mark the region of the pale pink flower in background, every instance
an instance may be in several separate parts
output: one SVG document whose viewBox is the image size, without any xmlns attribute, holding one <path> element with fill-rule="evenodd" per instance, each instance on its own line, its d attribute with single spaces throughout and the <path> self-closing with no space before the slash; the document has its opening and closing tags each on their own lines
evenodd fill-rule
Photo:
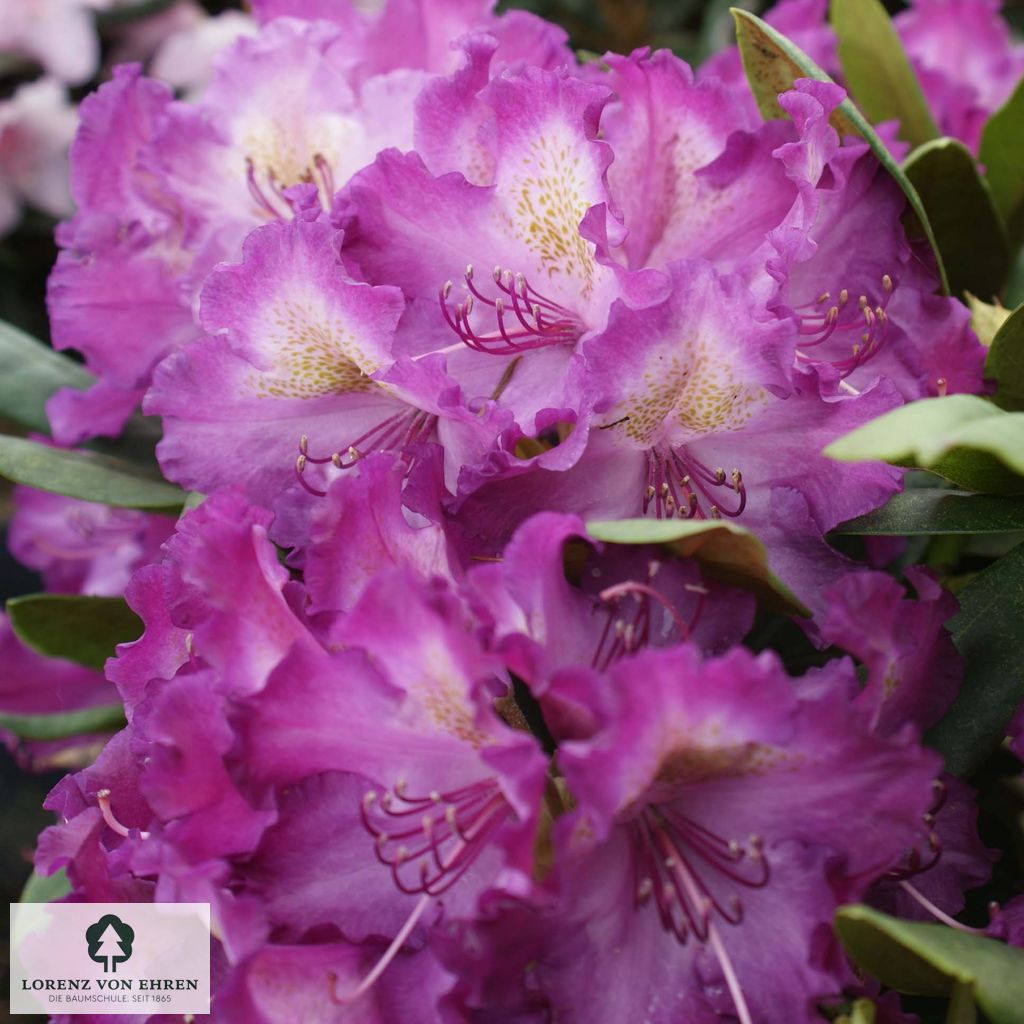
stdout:
<svg viewBox="0 0 1024 1024">
<path fill-rule="evenodd" d="M 150 67 L 151 75 L 166 82 L 184 93 L 185 99 L 197 99 L 211 78 L 215 56 L 242 36 L 254 37 L 258 31 L 253 19 L 239 11 L 227 11 L 213 17 L 198 15 L 169 35 L 165 34 L 156 49 Z M 151 25 L 152 18 L 143 24 Z"/>
<path fill-rule="evenodd" d="M 19 87 L 11 98 L 0 102 L 0 238 L 13 229 L 19 219 L 21 206 L 29 204 L 54 216 L 64 216 L 71 212 L 72 206 L 67 179 L 67 151 L 77 125 L 76 108 L 69 102 L 64 85 L 52 78 L 45 77 Z"/>
<path fill-rule="evenodd" d="M 50 74 L 71 84 L 80 84 L 90 78 L 97 69 L 99 61 L 99 46 L 94 23 L 94 11 L 116 5 L 110 0 L 0 0 L 0 54 L 13 54 L 34 59 Z"/>
</svg>

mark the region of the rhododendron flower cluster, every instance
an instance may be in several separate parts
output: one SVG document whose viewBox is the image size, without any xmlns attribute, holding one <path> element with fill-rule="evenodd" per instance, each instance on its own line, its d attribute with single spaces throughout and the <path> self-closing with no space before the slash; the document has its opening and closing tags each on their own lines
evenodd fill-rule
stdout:
<svg viewBox="0 0 1024 1024">
<path fill-rule="evenodd" d="M 0 688 L 4 718 L 115 706 L 118 718 L 73 744 L 7 735 L 25 763 L 77 762 L 45 802 L 57 819 L 38 839 L 36 872 L 66 872 L 70 901 L 210 903 L 215 1021 L 238 1024 L 566 1021 L 775 1024 L 834 1019 L 910 1021 L 896 995 L 860 967 L 836 920 L 851 903 L 992 944 L 1021 943 L 1020 907 L 1009 900 L 978 927 L 957 920 L 997 859 L 977 833 L 975 791 L 936 740 L 969 688 L 946 623 L 959 612 L 939 560 L 913 544 L 835 542 L 835 531 L 903 496 L 912 459 L 886 449 L 845 460 L 842 447 L 880 417 L 991 394 L 985 334 L 950 284 L 942 247 L 907 208 L 919 196 L 891 156 L 906 149 L 889 124 L 852 133 L 842 62 L 818 0 L 787 0 L 767 20 L 825 69 L 776 83 L 768 116 L 749 52 L 724 51 L 696 71 L 667 49 L 579 59 L 560 28 L 524 11 L 495 12 L 489 0 L 251 0 L 252 21 L 207 34 L 213 71 L 122 65 L 81 106 L 70 162 L 74 214 L 61 225 L 48 298 L 55 347 L 80 353 L 89 374 L 49 396 L 50 460 L 85 442 L 122 455 L 158 421 L 158 467 L 137 470 L 145 501 L 74 487 L 18 488 L 10 550 L 76 607 L 122 595 L 140 622 L 102 671 L 42 657 L 16 607 L 1 639 L 20 681 Z M 934 121 L 976 154 L 984 126 L 1024 75 L 1024 57 L 987 0 L 920 1 L 894 22 Z M 129 479 L 128 463 L 82 453 L 82 466 Z M 1021 739 L 1005 713 L 994 740 Z M 969 490 L 955 457 L 944 474 Z"/>
</svg>

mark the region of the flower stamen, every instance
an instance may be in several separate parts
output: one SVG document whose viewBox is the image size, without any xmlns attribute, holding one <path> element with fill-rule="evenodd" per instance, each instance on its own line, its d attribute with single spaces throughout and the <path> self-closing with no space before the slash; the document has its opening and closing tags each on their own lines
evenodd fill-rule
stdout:
<svg viewBox="0 0 1024 1024">
<path fill-rule="evenodd" d="M 318 457 L 309 454 L 309 439 L 307 435 L 301 435 L 299 443 L 299 452 L 295 464 L 296 477 L 305 490 L 316 497 L 323 497 L 327 492 L 314 486 L 306 476 L 306 470 L 309 465 L 321 466 L 332 465 L 335 469 L 346 470 L 353 468 L 367 455 L 373 452 L 397 451 L 401 453 L 410 470 L 415 460 L 407 456 L 407 449 L 428 441 L 437 422 L 437 417 L 418 409 L 412 409 L 386 418 L 348 444 L 326 456 Z"/>
<path fill-rule="evenodd" d="M 397 784 L 390 793 L 380 794 L 370 790 L 364 797 L 361 807 L 363 825 L 375 840 L 374 848 L 380 862 L 390 868 L 395 885 L 406 894 L 424 894 L 436 898 L 446 892 L 465 874 L 487 846 L 490 839 L 512 811 L 494 779 L 487 779 L 443 794 L 432 793 L 425 797 L 411 797 Z M 414 881 L 408 878 L 409 868 L 417 875 Z"/>
<path fill-rule="evenodd" d="M 841 291 L 836 301 L 823 312 L 820 307 L 831 301 L 830 292 L 823 292 L 816 302 L 796 307 L 799 323 L 798 332 L 803 340 L 796 353 L 798 360 L 805 364 L 829 364 L 838 372 L 841 379 L 848 376 L 875 356 L 881 350 L 887 334 L 888 318 L 886 310 L 895 286 L 889 274 L 883 274 L 881 280 L 881 298 L 875 304 L 864 294 L 859 295 L 854 306 L 849 303 L 850 294 L 846 288 Z M 852 333 L 857 333 L 857 340 L 849 344 L 849 355 L 834 358 L 811 352 L 835 337 Z M 811 309 L 815 312 L 802 312 Z"/>
<path fill-rule="evenodd" d="M 574 344 L 586 330 L 574 313 L 545 297 L 531 286 L 523 275 L 501 267 L 495 267 L 491 277 L 499 295 L 487 296 L 475 283 L 473 265 L 468 265 L 463 278 L 468 296 L 450 308 L 449 301 L 453 288 L 451 280 L 446 282 L 440 292 L 441 311 L 448 325 L 468 347 L 479 352 L 497 355 L 510 355 L 560 344 Z M 494 329 L 480 334 L 470 323 L 471 316 L 480 306 L 493 311 Z"/>
<path fill-rule="evenodd" d="M 120 836 L 126 838 L 130 836 L 132 830 L 123 825 L 114 815 L 110 803 L 111 789 L 105 788 L 98 791 L 96 795 L 98 805 L 105 823 L 110 829 Z M 138 834 L 141 839 L 148 839 L 151 834 L 147 831 L 139 831 Z"/>
<path fill-rule="evenodd" d="M 741 471 L 734 467 L 729 474 L 722 466 L 712 471 L 685 449 L 672 448 L 665 451 L 653 449 L 647 451 L 647 476 L 642 509 L 645 516 L 653 505 L 655 518 L 716 519 L 723 517 L 736 518 L 745 511 L 747 500 L 747 492 Z M 725 504 L 729 491 L 736 495 L 735 504 Z"/>
</svg>

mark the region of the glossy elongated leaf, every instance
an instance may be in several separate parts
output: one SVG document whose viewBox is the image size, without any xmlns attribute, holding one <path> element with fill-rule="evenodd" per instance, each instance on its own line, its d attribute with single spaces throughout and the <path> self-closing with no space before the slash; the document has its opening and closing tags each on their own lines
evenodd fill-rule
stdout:
<svg viewBox="0 0 1024 1024">
<path fill-rule="evenodd" d="M 49 425 L 44 404 L 57 389 L 64 387 L 84 389 L 92 383 L 93 377 L 78 364 L 54 351 L 47 345 L 8 323 L 0 321 L 0 414 L 30 429 L 48 433 Z"/>
<path fill-rule="evenodd" d="M 8 600 L 6 609 L 13 629 L 21 641 L 40 654 L 74 662 L 89 668 L 101 670 L 117 644 L 133 641 L 141 635 L 143 624 L 122 598 L 69 595 L 35 594 Z"/>
<path fill-rule="evenodd" d="M 954 395 L 921 400 L 891 411 L 833 442 L 825 448 L 824 454 L 837 460 L 854 462 L 875 460 L 928 469 L 969 489 L 999 494 L 1024 494 L 1024 413 L 1010 413 L 977 396 Z"/>
<path fill-rule="evenodd" d="M 166 482 L 143 474 L 139 467 L 91 452 L 61 449 L 14 437 L 0 436 L 0 475 L 15 482 L 80 499 L 121 507 L 164 511 L 173 514 L 181 510 L 186 493 Z"/>
<path fill-rule="evenodd" d="M 926 742 L 944 756 L 947 770 L 962 776 L 972 773 L 1004 739 L 1008 722 L 1024 698 L 1024 634 L 1020 628 L 1024 617 L 1024 544 L 1020 544 L 973 578 L 958 594 L 961 610 L 948 624 L 965 665 L 965 678 L 958 696 L 945 716 L 927 733 Z"/>
<path fill-rule="evenodd" d="M 19 903 L 46 903 L 59 899 L 71 892 L 71 885 L 63 868 L 46 877 L 33 871 L 21 893 Z"/>
<path fill-rule="evenodd" d="M 938 488 L 910 490 L 894 495 L 886 505 L 872 512 L 840 525 L 834 532 L 841 535 L 882 536 L 905 536 L 1004 533 L 1024 530 L 1024 500 Z"/>
<path fill-rule="evenodd" d="M 616 544 L 655 544 L 664 545 L 680 556 L 697 559 L 710 577 L 753 592 L 766 606 L 784 613 L 810 617 L 810 612 L 769 569 L 766 548 L 756 536 L 741 526 L 720 520 L 655 520 L 638 518 L 587 523 L 587 531 L 594 539 Z"/>
<path fill-rule="evenodd" d="M 57 740 L 93 733 L 119 731 L 126 723 L 124 710 L 120 703 L 63 713 L 32 715 L 17 715 L 0 713 L 0 728 L 23 739 L 40 741 Z"/>
<path fill-rule="evenodd" d="M 985 937 L 969 934 L 944 925 L 903 921 L 861 905 L 852 905 L 838 909 L 835 922 L 836 931 L 847 952 L 869 975 L 902 992 L 917 995 L 951 997 L 959 985 L 970 990 L 975 1000 L 993 1024 L 1020 1024 L 1020 1007 L 1024 1005 L 1024 951 Z"/>
<path fill-rule="evenodd" d="M 995 207 L 988 186 L 980 176 L 973 156 L 960 141 L 941 137 L 925 143 L 913 151 L 904 162 L 903 169 L 920 196 L 944 262 L 951 291 L 957 295 L 968 291 L 988 299 L 996 295 L 1003 286 L 1010 267 L 1010 250 L 1004 225 Z"/>
<path fill-rule="evenodd" d="M 872 123 L 897 119 L 900 126 L 899 137 L 913 146 L 918 146 L 940 135 L 917 79 L 885 8 L 878 0 L 831 0 L 830 20 L 837 37 L 839 57 L 845 80 L 856 103 Z"/>
<path fill-rule="evenodd" d="M 788 90 L 797 78 L 808 78 L 830 82 L 831 78 L 809 57 L 789 40 L 757 16 L 738 8 L 733 8 L 732 12 L 736 25 L 737 40 L 745 72 L 762 115 L 767 119 L 778 119 L 787 116 L 777 101 L 779 93 Z M 939 249 L 924 207 L 913 185 L 866 118 L 847 97 L 832 115 L 830 122 L 840 136 L 859 135 L 866 141 L 881 163 L 898 183 L 935 254 L 936 263 L 944 292 L 949 294 L 949 285 Z"/>
<path fill-rule="evenodd" d="M 1019 306 L 1002 324 L 993 338 L 986 362 L 986 375 L 997 382 L 997 391 L 993 400 L 1004 409 L 1016 411 L 1024 410 L 1024 306 Z"/>
<path fill-rule="evenodd" d="M 1022 80 L 1008 100 L 987 121 L 982 132 L 979 155 L 980 162 L 985 167 L 986 177 L 997 208 L 1004 220 L 1011 227 L 1011 235 L 1019 236 L 1024 228 L 1024 110 L 1024 80 Z"/>
</svg>

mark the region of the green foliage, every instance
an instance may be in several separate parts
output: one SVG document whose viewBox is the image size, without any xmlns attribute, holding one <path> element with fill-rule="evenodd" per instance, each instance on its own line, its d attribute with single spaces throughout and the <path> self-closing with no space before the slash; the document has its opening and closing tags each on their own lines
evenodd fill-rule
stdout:
<svg viewBox="0 0 1024 1024">
<path fill-rule="evenodd" d="M 137 639 L 142 634 L 142 622 L 122 598 L 70 595 L 36 594 L 12 599 L 7 602 L 6 611 L 15 633 L 26 645 L 41 654 L 66 660 L 101 671 L 107 659 L 113 655 L 116 645 Z"/>
<path fill-rule="evenodd" d="M 74 712 L 32 715 L 19 715 L 0 713 L 0 728 L 24 740 L 48 741 L 72 738 L 94 733 L 116 732 L 125 726 L 126 722 L 123 706 L 116 704 L 90 708 Z"/>
<path fill-rule="evenodd" d="M 64 387 L 83 389 L 89 386 L 93 379 L 89 373 L 71 360 L 56 353 L 48 346 L 10 324 L 0 321 L 0 414 L 29 429 L 49 433 L 49 424 L 45 411 L 45 402 L 58 389 Z"/>
<path fill-rule="evenodd" d="M 823 454 L 840 461 L 852 462 L 878 460 L 901 466 L 928 469 L 967 489 L 997 494 L 1024 494 L 1024 413 L 1008 413 L 982 398 L 969 394 L 921 400 L 898 408 L 860 427 L 826 447 Z"/>
<path fill-rule="evenodd" d="M 995 208 L 989 188 L 979 174 L 974 158 L 964 145 L 955 139 L 941 138 L 925 143 L 911 153 L 903 164 L 903 169 L 917 191 L 926 211 L 947 271 L 951 290 L 959 295 L 968 291 L 988 299 L 997 294 L 1005 283 L 1010 263 L 1010 252 L 1004 225 Z"/>
<path fill-rule="evenodd" d="M 60 869 L 50 876 L 43 876 L 33 872 L 26 883 L 21 893 L 19 903 L 42 903 L 51 902 L 61 898 L 71 892 L 71 886 L 64 869 Z"/>
<path fill-rule="evenodd" d="M 1009 315 L 996 332 L 990 345 L 986 367 L 987 376 L 996 381 L 998 386 L 994 399 L 1002 408 L 1013 411 L 1024 411 L 1024 305 Z"/>
<path fill-rule="evenodd" d="M 944 755 L 947 770 L 958 775 L 970 775 L 1004 739 L 1007 725 L 1024 698 L 1024 545 L 1020 544 L 974 577 L 958 594 L 961 610 L 949 623 L 955 643 L 964 660 L 965 678 L 954 704 L 940 722 L 927 734 L 927 743 Z"/>
<path fill-rule="evenodd" d="M 953 998 L 962 1015 L 963 995 L 958 989 L 966 989 L 993 1024 L 1019 1024 L 1024 1003 L 1024 951 L 984 937 L 966 933 L 944 925 L 909 922 L 893 918 L 862 905 L 853 905 L 839 908 L 836 915 L 836 930 L 847 952 L 867 972 L 887 985 L 909 994 Z"/>
<path fill-rule="evenodd" d="M 1010 229 L 1011 236 L 1018 240 L 1024 232 L 1024 114 L 1024 80 L 1022 80 L 1006 103 L 990 117 L 983 129 L 979 156 L 997 208 Z"/>
<path fill-rule="evenodd" d="M 997 302 L 993 304 L 982 301 L 968 292 L 965 296 L 966 303 L 971 311 L 971 326 L 980 341 L 986 348 L 990 347 L 997 332 L 1010 315 L 1010 311 Z"/>
<path fill-rule="evenodd" d="M 899 121 L 899 137 L 913 146 L 920 146 L 938 137 L 939 133 L 920 86 L 884 6 L 877 0 L 831 0 L 831 22 L 838 41 L 838 53 L 847 85 L 860 110 L 874 123 L 892 120 Z"/>
<path fill-rule="evenodd" d="M 0 475 L 14 482 L 88 501 L 119 507 L 142 509 L 176 515 L 181 509 L 185 499 L 185 492 L 161 479 L 144 474 L 140 467 L 121 460 L 91 452 L 62 449 L 10 436 L 0 436 Z"/>
<path fill-rule="evenodd" d="M 885 536 L 919 536 L 965 534 L 970 535 L 1024 531 L 1024 500 L 938 488 L 910 489 L 894 495 L 886 505 L 872 512 L 840 525 L 834 532 L 840 535 Z"/>
</svg>

